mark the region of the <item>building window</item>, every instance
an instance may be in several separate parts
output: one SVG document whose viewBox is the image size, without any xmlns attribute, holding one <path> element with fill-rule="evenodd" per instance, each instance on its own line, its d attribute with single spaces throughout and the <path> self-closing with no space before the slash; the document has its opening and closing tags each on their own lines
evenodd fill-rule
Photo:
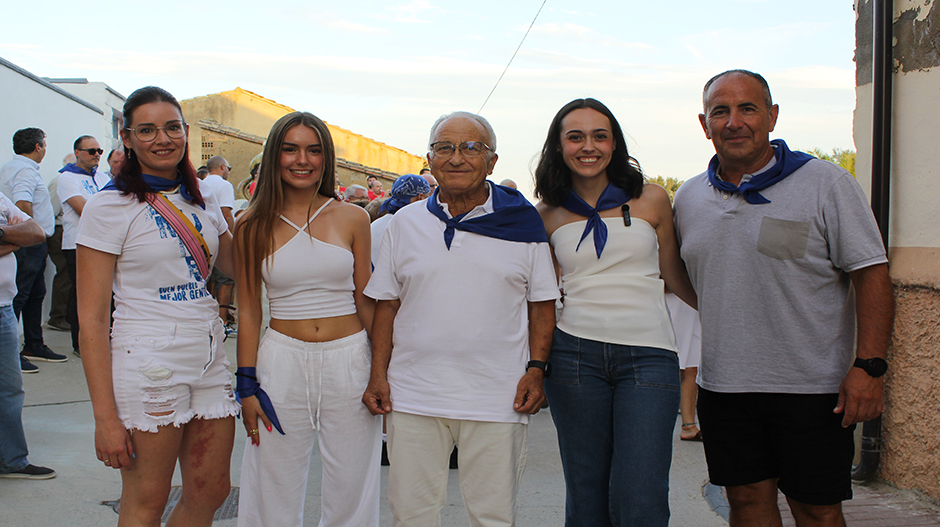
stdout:
<svg viewBox="0 0 940 527">
<path fill-rule="evenodd" d="M 114 109 L 112 109 L 112 139 L 117 140 L 120 138 L 120 131 L 123 127 L 123 118 L 121 113 Z"/>
<path fill-rule="evenodd" d="M 202 154 L 202 161 L 205 162 L 206 162 L 212 157 L 211 154 Z"/>
<path fill-rule="evenodd" d="M 209 148 L 213 148 L 213 142 L 208 140 L 203 140 L 202 143 L 202 148 L 206 149 Z"/>
</svg>

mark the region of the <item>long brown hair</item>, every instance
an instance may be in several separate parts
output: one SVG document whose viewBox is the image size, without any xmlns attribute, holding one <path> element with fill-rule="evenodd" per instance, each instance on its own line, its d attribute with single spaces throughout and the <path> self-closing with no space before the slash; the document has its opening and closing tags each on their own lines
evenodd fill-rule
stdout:
<svg viewBox="0 0 940 527">
<path fill-rule="evenodd" d="M 273 231 L 284 206 L 284 196 L 283 183 L 280 177 L 280 154 L 287 132 L 296 126 L 306 126 L 317 132 L 321 143 L 323 159 L 323 170 L 318 187 L 318 194 L 332 199 L 335 185 L 335 150 L 331 135 L 326 123 L 309 112 L 293 112 L 282 117 L 273 126 L 264 147 L 261 166 L 258 176 L 254 194 L 246 212 L 235 227 L 235 238 L 239 257 L 246 271 L 249 287 L 253 289 L 261 285 L 261 264 L 264 259 L 273 254 L 275 245 Z"/>
</svg>

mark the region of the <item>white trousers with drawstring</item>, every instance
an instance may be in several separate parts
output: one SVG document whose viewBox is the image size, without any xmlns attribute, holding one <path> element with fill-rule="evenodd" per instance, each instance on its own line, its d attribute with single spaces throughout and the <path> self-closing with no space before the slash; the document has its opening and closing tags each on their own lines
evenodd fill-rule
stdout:
<svg viewBox="0 0 940 527">
<path fill-rule="evenodd" d="M 379 524 L 380 473 L 382 421 L 380 416 L 372 416 L 360 400 L 369 380 L 371 361 L 370 345 L 365 331 L 335 341 L 312 343 L 297 340 L 267 328 L 259 348 L 256 370 L 261 387 L 270 397 L 280 423 L 286 435 L 280 435 L 275 428 L 268 432 L 259 418 L 260 446 L 246 442 L 241 474 L 238 522 L 239 527 L 299 527 L 303 525 L 304 505 L 311 452 L 317 438 L 322 462 L 321 505 L 320 527 L 373 527 Z"/>
</svg>

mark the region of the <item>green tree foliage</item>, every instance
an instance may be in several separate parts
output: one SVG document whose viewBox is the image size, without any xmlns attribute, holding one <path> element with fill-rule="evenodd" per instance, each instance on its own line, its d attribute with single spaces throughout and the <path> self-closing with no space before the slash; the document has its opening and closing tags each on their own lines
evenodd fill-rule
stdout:
<svg viewBox="0 0 940 527">
<path fill-rule="evenodd" d="M 674 197 L 675 193 L 684 181 L 680 181 L 673 177 L 664 178 L 661 176 L 657 176 L 653 178 L 647 178 L 647 182 L 656 184 L 663 187 L 668 193 L 671 201 Z"/>
<path fill-rule="evenodd" d="M 849 172 L 855 177 L 855 172 L 856 152 L 853 150 L 834 148 L 831 153 L 826 153 L 818 148 L 814 148 L 809 150 L 803 151 L 820 159 L 828 161 L 840 166 Z"/>
</svg>

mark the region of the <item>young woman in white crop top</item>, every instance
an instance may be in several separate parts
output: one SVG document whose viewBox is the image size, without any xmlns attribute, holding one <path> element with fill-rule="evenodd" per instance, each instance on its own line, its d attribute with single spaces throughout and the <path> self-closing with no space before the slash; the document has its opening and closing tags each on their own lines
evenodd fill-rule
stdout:
<svg viewBox="0 0 940 527">
<path fill-rule="evenodd" d="M 623 526 L 666 527 L 669 517 L 668 496 L 672 438 L 679 402 L 679 372 L 674 335 L 664 298 L 664 283 L 686 302 L 695 305 L 695 296 L 677 246 L 669 197 L 662 187 L 645 183 L 637 162 L 629 156 L 621 128 L 608 108 L 594 99 L 578 99 L 564 106 L 556 115 L 550 127 L 536 172 L 536 195 L 561 280 L 564 302 L 557 320 L 545 389 L 556 426 L 567 487 L 566 526 Z"/>
<path fill-rule="evenodd" d="M 217 305 L 204 286 L 214 263 L 224 272 L 232 273 L 232 239 L 215 198 L 201 195 L 195 170 L 188 158 L 188 128 L 177 100 L 163 89 L 151 86 L 134 91 L 124 103 L 121 135 L 127 156 L 110 183 L 89 199 L 82 212 L 77 240 L 77 281 L 81 357 L 94 410 L 96 454 L 105 466 L 121 470 L 122 486 L 119 525 L 160 525 L 178 461 L 182 478 L 182 496 L 167 521 L 167 526 L 210 526 L 215 512 L 231 492 L 230 465 L 238 407 L 232 388 L 232 377 L 222 344 L 224 332 Z M 115 307 L 113 328 L 110 322 L 113 290 Z"/>
<path fill-rule="evenodd" d="M 371 329 L 374 305 L 362 292 L 371 275 L 369 215 L 362 208 L 334 200 L 335 150 L 327 124 L 308 112 L 294 112 L 279 119 L 273 126 L 263 151 L 263 162 L 252 201 L 236 226 L 236 283 L 239 305 L 238 369 L 236 373 L 248 438 L 243 458 L 238 526 L 302 526 L 310 454 L 316 437 L 322 457 L 321 526 L 345 525 L 378 526 L 379 518 L 381 417 L 372 416 L 360 401 L 370 376 L 371 350 L 366 328 Z M 266 287 L 272 317 L 262 339 L 262 284 Z"/>
</svg>

